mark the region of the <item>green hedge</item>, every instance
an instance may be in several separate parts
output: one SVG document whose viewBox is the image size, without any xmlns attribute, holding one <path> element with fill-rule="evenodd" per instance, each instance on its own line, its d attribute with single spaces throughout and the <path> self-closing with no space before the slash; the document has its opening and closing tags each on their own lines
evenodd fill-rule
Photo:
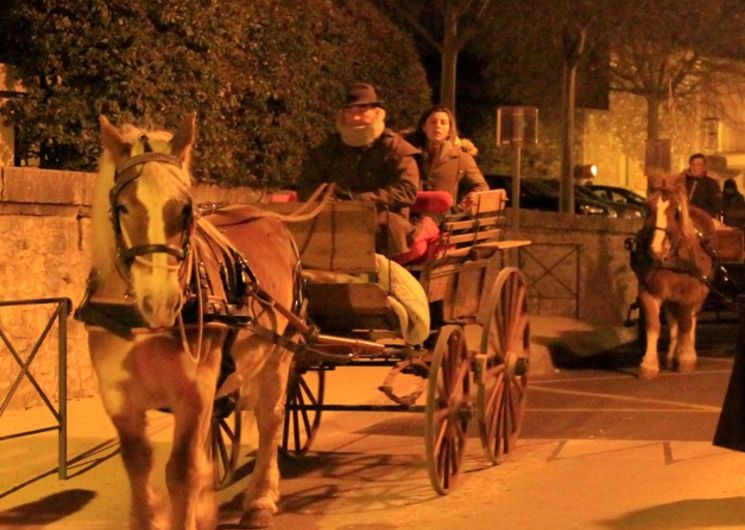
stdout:
<svg viewBox="0 0 745 530">
<path fill-rule="evenodd" d="M 78 170 L 93 170 L 100 152 L 97 119 L 101 112 L 117 123 L 128 121 L 150 127 L 173 128 L 187 111 L 197 110 L 199 130 L 194 169 L 195 176 L 201 180 L 270 187 L 291 185 L 307 150 L 332 130 L 336 111 L 348 84 L 361 79 L 377 85 L 388 104 L 389 122 L 396 127 L 410 126 L 430 100 L 430 88 L 411 39 L 366 0 L 183 0 L 177 3 L 161 0 L 88 0 L 83 10 L 78 0 L 13 0 L 0 28 L 8 45 L 3 59 L 14 66 L 29 94 L 12 100 L 1 109 L 5 121 L 17 127 L 17 152 L 23 160 L 37 160 L 42 167 Z"/>
</svg>

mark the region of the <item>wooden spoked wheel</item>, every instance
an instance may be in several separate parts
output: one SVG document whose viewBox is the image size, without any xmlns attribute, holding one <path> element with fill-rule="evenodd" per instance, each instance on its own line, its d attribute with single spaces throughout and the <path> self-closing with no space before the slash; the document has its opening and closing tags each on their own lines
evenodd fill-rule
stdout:
<svg viewBox="0 0 745 530">
<path fill-rule="evenodd" d="M 494 464 L 499 464 L 507 458 L 513 449 L 520 431 L 524 415 L 528 378 L 529 355 L 529 325 L 527 309 L 527 284 L 519 270 L 513 267 L 500 270 L 484 307 L 481 320 L 483 325 L 481 345 L 475 366 L 475 381 L 478 389 L 477 396 L 478 420 L 482 445 L 488 460 Z"/>
<path fill-rule="evenodd" d="M 305 454 L 311 447 L 320 425 L 325 385 L 325 371 L 322 365 L 311 369 L 299 370 L 295 367 L 291 368 L 287 391 L 283 435 L 280 449 L 286 456 L 297 456 Z"/>
<path fill-rule="evenodd" d="M 241 441 L 242 411 L 240 407 L 240 393 L 237 391 L 215 400 L 213 411 L 211 431 L 208 443 L 208 454 L 213 464 L 214 482 L 216 490 L 220 490 L 228 486 L 232 481 L 237 465 L 240 454 Z"/>
<path fill-rule="evenodd" d="M 441 328 L 432 356 L 429 375 L 426 408 L 425 434 L 426 456 L 430 480 L 436 492 L 443 495 L 448 493 L 455 484 L 461 470 L 467 436 L 468 423 L 473 415 L 473 408 L 470 398 L 470 360 L 463 327 L 448 325 Z"/>
</svg>

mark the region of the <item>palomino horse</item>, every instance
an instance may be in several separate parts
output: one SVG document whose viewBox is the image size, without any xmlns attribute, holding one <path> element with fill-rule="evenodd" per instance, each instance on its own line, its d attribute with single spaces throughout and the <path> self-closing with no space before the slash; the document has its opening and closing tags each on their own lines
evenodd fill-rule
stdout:
<svg viewBox="0 0 745 530">
<path fill-rule="evenodd" d="M 646 350 L 640 366 L 640 378 L 654 378 L 659 372 L 658 341 L 661 327 L 660 314 L 664 310 L 670 329 L 670 346 L 666 358 L 666 367 L 683 371 L 694 370 L 697 360 L 695 345 L 695 330 L 697 317 L 709 290 L 708 284 L 714 270 L 713 258 L 703 243 L 714 234 L 713 220 L 704 212 L 688 203 L 685 187 L 684 176 L 670 176 L 659 173 L 649 175 L 648 202 L 649 211 L 643 227 L 636 238 L 636 248 L 632 255 L 632 267 L 639 280 L 639 301 L 646 320 Z"/>
<path fill-rule="evenodd" d="M 244 498 L 241 526 L 251 528 L 269 525 L 279 496 L 278 485 L 277 446 L 282 424 L 284 398 L 291 356 L 287 351 L 276 346 L 270 334 L 260 338 L 251 328 L 201 316 L 187 320 L 184 301 L 199 299 L 198 309 L 203 310 L 204 264 L 197 250 L 204 247 L 204 233 L 209 233 L 235 251 L 251 282 L 242 283 L 243 306 L 251 308 L 253 323 L 280 335 L 286 332 L 287 319 L 273 310 L 273 302 L 291 308 L 295 295 L 297 256 L 290 234 L 278 220 L 262 217 L 218 231 L 203 219 L 194 219 L 189 162 L 195 131 L 194 114 L 186 119 L 174 135 L 161 131 L 146 132 L 129 125 L 117 130 L 104 116 L 100 118 L 103 151 L 92 211 L 93 255 L 88 294 L 77 315 L 87 324 L 92 362 L 98 378 L 103 404 L 119 435 L 121 453 L 131 486 L 131 527 L 138 530 L 206 530 L 216 527 L 216 501 L 213 492 L 213 473 L 206 446 L 222 355 L 233 354 L 237 375 L 247 400 L 255 404 L 260 447 Z M 169 502 L 163 502 L 150 483 L 154 455 L 146 433 L 146 410 L 169 409 L 175 418 L 172 450 L 165 469 Z"/>
</svg>

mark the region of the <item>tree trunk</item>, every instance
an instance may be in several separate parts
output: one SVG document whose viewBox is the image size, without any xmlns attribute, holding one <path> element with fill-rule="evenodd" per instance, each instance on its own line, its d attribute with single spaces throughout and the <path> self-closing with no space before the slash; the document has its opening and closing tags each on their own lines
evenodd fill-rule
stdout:
<svg viewBox="0 0 745 530">
<path fill-rule="evenodd" d="M 564 112 L 562 146 L 562 157 L 559 211 L 563 213 L 575 213 L 574 194 L 574 177 L 573 173 L 574 167 L 573 155 L 576 88 L 576 76 L 579 63 L 585 54 L 585 46 L 588 24 L 580 27 L 572 26 L 565 26 L 562 35 L 562 47 L 564 59 L 563 92 L 563 108 Z"/>
<path fill-rule="evenodd" d="M 563 213 L 574 213 L 574 183 L 573 168 L 574 164 L 573 157 L 574 129 L 577 63 L 565 62 L 563 81 L 563 104 L 564 116 L 562 134 L 562 155 L 559 211 Z"/>
<path fill-rule="evenodd" d="M 457 14 L 451 2 L 446 2 L 446 11 L 444 17 L 444 32 L 442 44 L 441 65 L 440 103 L 449 108 L 455 115 L 456 89 L 456 80 L 457 60 L 459 51 L 457 47 L 458 23 Z"/>
<path fill-rule="evenodd" d="M 456 86 L 457 50 L 452 50 L 445 48 L 442 54 L 440 98 L 440 104 L 448 108 L 455 114 Z"/>
<path fill-rule="evenodd" d="M 654 141 L 659 140 L 660 128 L 660 115 L 659 117 L 660 99 L 656 96 L 650 95 L 646 97 L 647 107 L 647 140 Z"/>
</svg>

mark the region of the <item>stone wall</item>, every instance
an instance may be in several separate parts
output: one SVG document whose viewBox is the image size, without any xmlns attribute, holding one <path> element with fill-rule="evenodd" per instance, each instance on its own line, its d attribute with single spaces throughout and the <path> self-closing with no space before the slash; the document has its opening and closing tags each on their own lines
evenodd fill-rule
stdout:
<svg viewBox="0 0 745 530">
<path fill-rule="evenodd" d="M 603 216 L 580 216 L 531 210 L 521 210 L 519 230 L 507 229 L 505 239 L 528 239 L 534 244 L 521 251 L 522 270 L 531 283 L 530 290 L 529 309 L 532 314 L 575 317 L 600 325 L 620 326 L 625 319 L 630 304 L 635 300 L 637 293 L 637 281 L 629 265 L 629 255 L 624 246 L 625 240 L 637 232 L 641 226 L 641 221 L 608 218 Z M 578 305 L 572 294 L 578 293 Z M 508 208 L 508 217 L 513 216 Z"/>
<path fill-rule="evenodd" d="M 75 305 L 82 296 L 89 268 L 90 202 L 95 178 L 94 174 L 7 167 L 0 169 L 0 273 L 0 301 L 56 297 L 70 298 Z M 545 272 L 542 267 L 553 268 L 552 273 L 572 289 L 579 273 L 579 317 L 598 324 L 617 325 L 624 319 L 628 306 L 636 297 L 636 282 L 628 266 L 628 255 L 623 246 L 624 239 L 638 230 L 638 223 L 601 217 L 577 216 L 546 212 L 521 211 L 520 231 L 508 230 L 507 239 L 531 239 L 536 244 L 523 254 L 524 272 L 531 278 L 538 278 Z M 23 359 L 27 358 L 54 308 L 48 305 L 0 308 L 0 328 Z M 83 326 L 71 317 L 68 322 L 68 396 L 79 397 L 96 393 L 96 385 L 90 364 Z M 531 312 L 544 315 L 574 316 L 577 308 L 563 286 L 545 275 L 531 290 Z M 55 325 L 44 345 L 30 365 L 30 371 L 48 394 L 55 400 L 57 392 L 57 330 Z M 250 202 L 259 199 L 259 193 L 245 188 L 225 189 L 214 186 L 197 186 L 195 193 L 197 202 Z M 4 399 L 19 372 L 18 363 L 0 342 L 0 400 Z M 30 383 L 24 379 L 11 405 L 14 409 L 39 404 L 39 399 Z M 561 256 L 578 248 L 579 269 L 573 256 L 561 261 Z"/>
<path fill-rule="evenodd" d="M 23 167 L 0 167 L 0 258 L 0 301 L 68 297 L 75 305 L 82 298 L 89 269 L 90 205 L 96 174 L 45 170 Z M 0 307 L 0 328 L 25 363 L 55 307 L 47 304 Z M 90 365 L 84 328 L 78 321 L 68 318 L 68 395 L 74 398 L 96 393 L 96 384 Z M 57 328 L 55 324 L 43 346 L 30 364 L 30 371 L 48 395 L 57 399 Z M 223 189 L 216 186 L 197 186 L 195 194 L 198 202 L 247 202 L 258 197 L 257 192 L 245 188 Z M 19 372 L 19 366 L 4 344 L 0 343 L 0 402 L 4 400 Z M 14 408 L 31 406 L 41 403 L 35 390 L 25 377 L 9 407 Z"/>
<path fill-rule="evenodd" d="M 0 233 L 4 234 L 0 242 L 0 301 L 61 297 L 70 298 L 74 302 L 80 298 L 89 267 L 87 236 L 89 228 L 88 214 L 94 175 L 56 171 L 41 171 L 35 168 L 7 168 L 0 168 Z M 47 304 L 40 306 L 11 306 L 0 309 L 0 327 L 21 357 L 27 359 L 55 307 Z M 95 385 L 90 369 L 83 328 L 70 317 L 68 321 L 68 392 L 72 397 L 94 393 Z M 29 368 L 47 394 L 56 399 L 57 393 L 57 328 L 56 324 Z M 6 396 L 19 371 L 18 364 L 3 348 L 0 354 L 0 396 Z M 39 398 L 30 383 L 24 378 L 10 407 L 30 406 L 39 403 Z"/>
</svg>

